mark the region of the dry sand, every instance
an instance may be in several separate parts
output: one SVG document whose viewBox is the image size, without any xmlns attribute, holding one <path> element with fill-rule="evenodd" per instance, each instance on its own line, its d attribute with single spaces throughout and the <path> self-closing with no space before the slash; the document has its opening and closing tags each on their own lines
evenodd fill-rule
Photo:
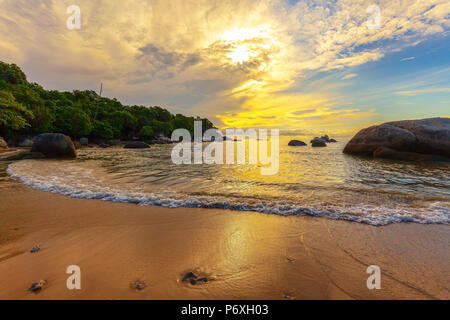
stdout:
<svg viewBox="0 0 450 320">
<path fill-rule="evenodd" d="M 31 189 L 18 184 L 0 189 L 0 299 L 435 299 L 449 299 L 449 225 L 394 224 L 382 227 L 311 217 L 285 217 L 255 213 L 218 210 L 150 207 L 93 200 L 75 199 Z M 380 266 L 382 272 L 381 290 L 368 290 L 366 268 L 372 264 Z M 81 290 L 67 290 L 66 285 L 68 265 L 78 265 L 81 269 Z M 189 270 L 207 276 L 211 281 L 200 285 L 183 284 L 180 279 Z M 32 283 L 42 279 L 48 283 L 38 294 L 26 291 Z M 130 285 L 137 280 L 146 284 L 145 290 L 139 291 Z M 42 249 L 33 254 L 28 251 L 36 244 Z"/>
</svg>

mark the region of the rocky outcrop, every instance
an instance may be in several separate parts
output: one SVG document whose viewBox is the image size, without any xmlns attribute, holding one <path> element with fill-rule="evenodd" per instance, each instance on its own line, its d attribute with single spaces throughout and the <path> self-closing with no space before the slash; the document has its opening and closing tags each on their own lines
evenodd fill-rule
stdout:
<svg viewBox="0 0 450 320">
<path fill-rule="evenodd" d="M 150 147 L 147 143 L 140 141 L 135 141 L 130 143 L 129 143 L 124 146 L 125 149 L 143 149 L 150 148 Z"/>
<path fill-rule="evenodd" d="M 312 147 L 326 147 L 327 145 L 326 146 L 326 141 L 320 138 L 317 137 L 312 140 L 311 141 Z"/>
<path fill-rule="evenodd" d="M 8 149 L 8 145 L 5 140 L 1 137 L 0 138 L 0 150 L 6 150 Z"/>
<path fill-rule="evenodd" d="M 43 154 L 48 158 L 76 158 L 76 152 L 75 147 L 72 141 L 68 136 L 58 133 L 46 133 L 40 135 L 36 138 L 31 150 L 31 152 L 39 152 Z"/>
<path fill-rule="evenodd" d="M 344 150 L 346 154 L 366 155 L 381 158 L 387 158 L 401 160 L 418 160 L 444 158 L 450 158 L 450 118 L 432 118 L 428 119 L 399 121 L 385 123 L 377 126 L 373 126 L 362 130 L 354 137 L 349 141 Z M 424 157 L 420 155 L 432 155 L 435 157 Z"/>
<path fill-rule="evenodd" d="M 291 146 L 306 146 L 307 144 L 302 141 L 298 140 L 291 140 L 288 145 Z"/>
</svg>

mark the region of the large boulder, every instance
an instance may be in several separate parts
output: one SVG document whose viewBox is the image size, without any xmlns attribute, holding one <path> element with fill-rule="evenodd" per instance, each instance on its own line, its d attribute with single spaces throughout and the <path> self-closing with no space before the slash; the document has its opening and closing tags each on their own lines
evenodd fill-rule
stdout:
<svg viewBox="0 0 450 320">
<path fill-rule="evenodd" d="M 68 136 L 58 133 L 46 133 L 40 135 L 36 138 L 31 150 L 31 152 L 39 152 L 43 154 L 48 158 L 76 158 L 76 152 L 75 147 L 72 141 Z"/>
<path fill-rule="evenodd" d="M 147 143 L 140 141 L 135 141 L 130 143 L 129 143 L 124 146 L 125 149 L 143 149 L 150 148 L 150 147 Z"/>
<path fill-rule="evenodd" d="M 298 140 L 291 140 L 288 145 L 291 146 L 306 146 L 307 144 L 302 141 Z"/>
<path fill-rule="evenodd" d="M 8 145 L 5 140 L 1 137 L 0 138 L 0 150 L 6 150 L 8 149 Z"/>
<path fill-rule="evenodd" d="M 431 119 L 414 120 L 410 120 L 385 123 L 381 125 L 370 127 L 362 130 L 354 137 L 350 140 L 344 149 L 344 153 L 349 154 L 357 154 L 390 158 L 401 159 L 402 155 L 398 153 L 393 156 L 393 151 L 405 153 L 405 161 L 414 158 L 410 153 L 424 154 L 450 158 L 450 118 L 429 118 Z"/>
</svg>

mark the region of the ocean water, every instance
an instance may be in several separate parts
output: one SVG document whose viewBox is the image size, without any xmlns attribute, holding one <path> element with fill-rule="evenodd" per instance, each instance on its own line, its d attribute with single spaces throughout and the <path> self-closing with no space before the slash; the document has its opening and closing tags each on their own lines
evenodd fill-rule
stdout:
<svg viewBox="0 0 450 320">
<path fill-rule="evenodd" d="M 298 137 L 280 136 L 279 174 L 265 176 L 260 174 L 260 165 L 203 165 L 174 165 L 171 160 L 172 145 L 154 145 L 150 149 L 134 150 L 117 148 L 101 149 L 92 148 L 79 150 L 78 160 L 25 160 L 8 164 L 7 174 L 31 187 L 72 197 L 172 207 L 196 207 L 254 211 L 267 214 L 290 215 L 304 215 L 346 220 L 375 225 L 385 225 L 390 223 L 405 222 L 449 224 L 450 220 L 450 165 L 446 163 L 420 164 L 368 159 L 345 155 L 341 152 L 349 139 L 341 139 L 338 143 L 330 144 L 325 148 L 291 147 L 286 144 L 294 138 L 308 142 L 312 137 Z"/>
</svg>

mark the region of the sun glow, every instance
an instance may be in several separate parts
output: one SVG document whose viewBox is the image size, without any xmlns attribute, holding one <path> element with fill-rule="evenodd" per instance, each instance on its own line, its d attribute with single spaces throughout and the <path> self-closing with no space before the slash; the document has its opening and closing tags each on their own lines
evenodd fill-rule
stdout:
<svg viewBox="0 0 450 320">
<path fill-rule="evenodd" d="M 258 55 L 258 53 L 254 51 L 247 45 L 237 45 L 231 52 L 226 55 L 231 59 L 233 63 L 237 63 L 236 64 L 245 62 Z"/>
<path fill-rule="evenodd" d="M 262 42 L 270 41 L 269 33 L 269 29 L 266 25 L 253 29 L 236 29 L 227 31 L 222 35 L 221 39 L 227 43 L 230 51 L 225 55 L 235 64 L 243 63 L 257 57 L 261 49 L 267 48 L 268 44 L 263 45 L 260 39 L 265 39 Z"/>
</svg>

